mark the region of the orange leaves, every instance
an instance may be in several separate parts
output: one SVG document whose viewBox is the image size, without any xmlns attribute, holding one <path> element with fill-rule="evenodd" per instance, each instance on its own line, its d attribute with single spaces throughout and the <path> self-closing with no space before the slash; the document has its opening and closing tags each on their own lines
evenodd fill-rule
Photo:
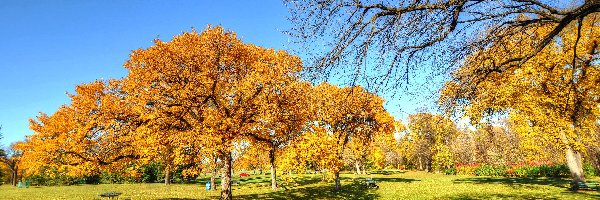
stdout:
<svg viewBox="0 0 600 200">
<path fill-rule="evenodd" d="M 31 160 L 76 174 L 91 173 L 95 170 L 114 170 L 125 167 L 135 171 L 134 165 L 152 161 L 162 163 L 168 171 L 179 166 L 195 165 L 184 173 L 191 175 L 198 174 L 201 168 L 216 168 L 218 161 L 225 162 L 232 154 L 242 152 L 234 150 L 250 142 L 255 152 L 246 155 L 261 155 L 260 151 L 269 151 L 270 155 L 275 155 L 275 149 L 289 147 L 300 152 L 289 151 L 290 167 L 303 166 L 308 162 L 313 162 L 325 169 L 338 172 L 342 167 L 341 155 L 346 144 L 350 140 L 368 144 L 381 135 L 391 135 L 394 131 L 394 119 L 384 110 L 382 98 L 358 86 L 341 88 L 325 83 L 313 88 L 311 83 L 299 80 L 298 74 L 303 67 L 300 59 L 283 51 L 263 48 L 250 44 L 245 44 L 232 32 L 218 27 L 208 27 L 202 32 L 186 32 L 167 41 L 156 40 L 152 47 L 132 51 L 124 67 L 130 71 L 122 80 L 100 81 L 77 86 L 71 104 L 63 106 L 51 116 L 41 115 L 30 124 L 35 133 L 23 148 L 29 153 Z M 247 158 L 246 165 L 258 165 Z"/>
<path fill-rule="evenodd" d="M 90 174 L 97 171 L 107 164 L 119 159 L 129 158 L 134 155 L 134 150 L 130 143 L 135 139 L 131 137 L 129 125 L 136 122 L 132 120 L 126 120 L 132 117 L 118 92 L 119 82 L 112 79 L 108 84 L 100 81 L 78 85 L 75 90 L 75 94 L 70 94 L 71 104 L 61 106 L 53 115 L 40 114 L 36 120 L 30 120 L 30 127 L 35 133 L 27 138 L 26 142 L 18 148 L 24 152 L 23 159 L 27 162 L 32 172 L 36 172 L 38 168 L 50 166 L 55 169 L 61 168 L 72 175 Z"/>
</svg>

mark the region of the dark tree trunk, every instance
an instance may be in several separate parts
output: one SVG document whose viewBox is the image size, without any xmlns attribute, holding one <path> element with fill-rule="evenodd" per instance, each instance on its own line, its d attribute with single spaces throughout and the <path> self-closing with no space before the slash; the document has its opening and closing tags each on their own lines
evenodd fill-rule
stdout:
<svg viewBox="0 0 600 200">
<path fill-rule="evenodd" d="M 232 161 L 231 152 L 226 152 L 223 156 L 223 160 L 222 177 L 221 188 L 222 186 L 220 199 L 223 200 L 231 200 L 232 198 L 231 181 L 232 165 Z"/>
<path fill-rule="evenodd" d="M 15 171 L 11 171 L 11 178 L 12 184 L 13 186 L 17 186 L 17 181 L 18 177 L 17 176 L 17 172 Z"/>
<path fill-rule="evenodd" d="M 10 163 L 12 164 L 8 167 L 12 168 L 10 169 L 11 173 L 11 181 L 13 186 L 17 186 L 18 178 L 18 166 L 16 165 L 16 161 L 15 163 Z"/>
<path fill-rule="evenodd" d="M 276 174 L 275 157 L 275 147 L 274 144 L 269 152 L 269 156 L 271 171 L 271 182 L 272 190 L 277 190 Z"/>
<path fill-rule="evenodd" d="M 432 160 L 430 157 L 428 160 L 427 158 L 426 167 L 426 172 L 431 172 L 432 170 Z"/>
<path fill-rule="evenodd" d="M 339 172 L 335 172 L 335 190 L 337 191 L 341 190 L 341 186 Z"/>
</svg>

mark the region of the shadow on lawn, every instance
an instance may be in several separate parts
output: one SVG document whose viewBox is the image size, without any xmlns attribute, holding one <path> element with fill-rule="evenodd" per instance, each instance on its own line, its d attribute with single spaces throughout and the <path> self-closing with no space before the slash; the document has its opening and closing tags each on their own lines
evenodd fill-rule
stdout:
<svg viewBox="0 0 600 200">
<path fill-rule="evenodd" d="M 416 179 L 400 178 L 389 178 L 381 177 L 377 177 L 375 178 L 371 178 L 378 183 L 381 182 L 405 182 L 410 183 L 414 181 L 421 181 Z"/>
<path fill-rule="evenodd" d="M 437 199 L 464 200 L 468 200 L 491 199 L 523 199 L 527 200 L 548 199 L 552 200 L 553 199 L 564 199 L 564 197 L 546 196 L 540 196 L 540 194 L 488 194 L 468 193 L 463 194 L 458 195 L 439 198 Z M 576 195 L 580 196 L 585 199 L 596 199 L 600 198 L 600 194 L 577 193 Z"/>
<path fill-rule="evenodd" d="M 406 173 L 406 171 L 394 170 L 373 170 L 375 171 L 371 171 L 368 173 L 373 174 L 390 175 L 397 174 L 401 174 Z"/>
<path fill-rule="evenodd" d="M 499 184 L 508 185 L 512 187 L 519 187 L 532 188 L 536 186 L 550 186 L 565 189 L 562 193 L 580 196 L 586 199 L 600 199 L 600 193 L 580 192 L 574 192 L 570 191 L 570 180 L 557 178 L 503 178 L 481 177 L 476 178 L 467 178 L 454 180 L 455 184 L 467 183 L 482 184 Z M 560 199 L 553 196 L 540 196 L 540 194 L 488 194 L 466 193 L 455 196 L 446 197 L 441 199 L 488 199 L 492 198 L 507 199 Z"/>
<path fill-rule="evenodd" d="M 560 188 L 569 189 L 569 185 L 570 181 L 569 180 L 553 178 L 503 178 L 481 177 L 475 178 L 467 178 L 454 180 L 454 183 L 464 183 L 487 184 L 503 184 L 515 187 L 532 187 L 535 185 L 543 185 L 556 187 Z"/>
<path fill-rule="evenodd" d="M 196 200 L 198 199 L 184 198 L 166 198 L 162 199 L 158 199 L 161 200 Z"/>
<path fill-rule="evenodd" d="M 375 193 L 375 190 L 370 190 L 365 188 L 364 186 L 357 182 L 355 182 L 350 184 L 342 185 L 342 191 L 334 191 L 334 185 L 317 186 L 307 187 L 301 187 L 291 188 L 287 190 L 280 191 L 261 194 L 251 194 L 235 196 L 236 199 L 375 199 L 379 197 L 379 195 Z"/>
</svg>

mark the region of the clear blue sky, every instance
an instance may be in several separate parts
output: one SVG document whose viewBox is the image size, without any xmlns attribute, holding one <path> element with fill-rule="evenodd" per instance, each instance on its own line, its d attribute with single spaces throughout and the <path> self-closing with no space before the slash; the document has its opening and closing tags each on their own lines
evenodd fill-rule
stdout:
<svg viewBox="0 0 600 200">
<path fill-rule="evenodd" d="M 62 104 L 70 103 L 65 92 L 72 92 L 76 84 L 88 82 L 98 79 L 119 78 L 125 76 L 127 72 L 122 66 L 131 50 L 150 46 L 156 37 L 167 40 L 183 31 L 190 31 L 192 26 L 199 30 L 203 30 L 207 24 L 221 25 L 236 32 L 245 42 L 278 49 L 290 49 L 287 36 L 282 32 L 290 26 L 286 18 L 288 12 L 280 0 L 244 1 L 240 0 L 176 1 L 132 1 L 59 1 L 3 0 L 0 4 L 0 37 L 2 41 L 0 45 L 0 122 L 4 139 L 0 144 L 7 145 L 18 140 L 23 140 L 25 135 L 32 134 L 28 127 L 28 119 L 36 116 L 39 112 L 52 113 Z M 388 99 L 391 103 L 385 106 L 397 117 L 405 117 L 406 111 L 413 112 L 415 106 L 407 100 L 399 106 L 399 101 Z M 405 111 L 399 112 L 400 107 Z"/>
</svg>

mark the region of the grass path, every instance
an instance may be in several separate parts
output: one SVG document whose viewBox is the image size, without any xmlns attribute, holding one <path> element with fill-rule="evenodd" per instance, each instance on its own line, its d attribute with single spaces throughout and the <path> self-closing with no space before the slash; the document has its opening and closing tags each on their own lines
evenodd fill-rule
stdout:
<svg viewBox="0 0 600 200">
<path fill-rule="evenodd" d="M 334 192 L 332 183 L 321 182 L 319 175 L 308 175 L 297 177 L 295 185 L 288 185 L 287 190 L 281 189 L 274 192 L 270 190 L 269 176 L 254 176 L 246 178 L 234 178 L 241 184 L 233 187 L 234 199 L 600 199 L 600 192 L 592 191 L 574 193 L 567 190 L 570 180 L 538 178 L 540 179 L 476 177 L 470 176 L 450 176 L 417 172 L 403 172 L 391 174 L 375 174 L 363 176 L 348 174 L 342 174 L 343 191 Z M 168 186 L 157 183 L 155 184 L 111 184 L 44 187 L 18 188 L 6 185 L 0 186 L 0 199 L 98 199 L 100 193 L 112 191 L 123 192 L 122 197 L 131 197 L 131 199 L 188 199 L 218 199 L 219 191 L 204 191 L 204 184 L 175 184 Z M 360 184 L 360 178 L 370 177 L 377 181 L 380 188 L 376 190 L 364 189 Z"/>
</svg>

